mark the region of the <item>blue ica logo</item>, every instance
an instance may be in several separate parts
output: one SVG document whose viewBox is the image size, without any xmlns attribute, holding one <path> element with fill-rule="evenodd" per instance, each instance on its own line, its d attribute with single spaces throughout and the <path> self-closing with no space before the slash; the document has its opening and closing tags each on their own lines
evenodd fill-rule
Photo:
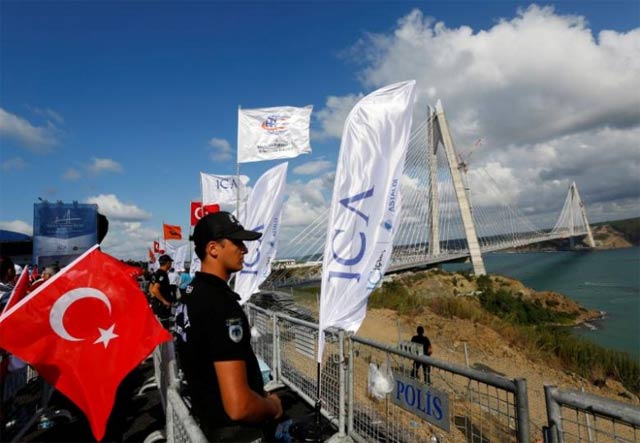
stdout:
<svg viewBox="0 0 640 443">
<path fill-rule="evenodd" d="M 449 415 L 449 402 L 447 394 L 432 387 L 432 386 L 424 384 L 415 379 L 398 374 L 394 374 L 394 390 L 392 394 L 392 399 L 393 403 L 410 412 L 430 423 L 448 432 L 450 430 Z"/>
<path fill-rule="evenodd" d="M 349 211 L 355 214 L 355 233 L 351 228 L 343 227 L 336 227 L 333 231 L 331 239 L 331 248 L 334 261 L 329 270 L 328 279 L 338 278 L 350 280 L 360 281 L 361 276 L 361 272 L 353 272 L 353 268 L 358 266 L 364 257 L 367 249 L 367 235 L 369 219 L 367 198 L 368 199 L 374 196 L 374 186 L 370 189 L 339 200 L 340 205 L 337 210 L 344 211 Z"/>
</svg>

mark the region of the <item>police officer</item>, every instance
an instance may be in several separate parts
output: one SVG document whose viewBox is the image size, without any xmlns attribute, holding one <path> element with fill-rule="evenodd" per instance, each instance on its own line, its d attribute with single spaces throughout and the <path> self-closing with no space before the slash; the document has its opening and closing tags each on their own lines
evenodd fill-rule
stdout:
<svg viewBox="0 0 640 443">
<path fill-rule="evenodd" d="M 154 312 L 165 327 L 168 327 L 171 316 L 171 307 L 175 299 L 172 294 L 171 288 L 167 271 L 171 268 L 173 260 L 169 255 L 165 254 L 158 258 L 159 268 L 152 276 L 149 288 L 149 292 L 152 298 L 151 305 Z"/>
<path fill-rule="evenodd" d="M 201 260 L 201 272 L 197 272 L 192 282 L 187 286 L 176 315 L 176 342 L 180 363 L 183 368 L 191 397 L 192 411 L 209 441 L 260 441 L 268 436 L 266 432 L 273 420 L 281 417 L 283 413 L 281 402 L 277 395 L 265 393 L 259 365 L 250 343 L 250 329 L 247 318 L 238 301 L 240 297 L 228 287 L 227 282 L 233 273 L 241 270 L 247 249 L 242 241 L 258 240 L 261 233 L 245 230 L 233 215 L 226 211 L 207 215 L 198 221 L 192 236 L 196 254 Z"/>
</svg>

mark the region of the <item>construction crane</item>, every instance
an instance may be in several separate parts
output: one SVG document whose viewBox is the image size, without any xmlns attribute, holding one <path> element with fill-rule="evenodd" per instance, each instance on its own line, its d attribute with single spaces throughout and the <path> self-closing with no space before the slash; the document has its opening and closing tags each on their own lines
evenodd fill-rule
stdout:
<svg viewBox="0 0 640 443">
<path fill-rule="evenodd" d="M 477 148 L 478 149 L 483 143 L 483 139 L 479 138 L 474 144 L 464 155 L 459 153 L 458 155 L 459 169 L 463 171 L 465 174 L 468 172 L 468 168 L 469 162 L 471 157 Z"/>
</svg>

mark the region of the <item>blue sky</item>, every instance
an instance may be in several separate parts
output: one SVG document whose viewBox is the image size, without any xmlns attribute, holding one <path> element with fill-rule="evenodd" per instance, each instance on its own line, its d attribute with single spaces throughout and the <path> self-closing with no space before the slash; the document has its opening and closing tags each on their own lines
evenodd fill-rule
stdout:
<svg viewBox="0 0 640 443">
<path fill-rule="evenodd" d="M 594 220 L 640 216 L 638 171 L 640 22 L 638 1 L 594 1 L 538 3 L 504 1 L 402 2 L 4 2 L 0 6 L 0 227 L 29 232 L 36 199 L 98 202 L 112 223 L 106 249 L 121 257 L 143 257 L 149 241 L 159 234 L 162 220 L 188 228 L 188 203 L 199 195 L 199 171 L 234 175 L 238 108 L 312 104 L 312 154 L 290 160 L 288 218 L 291 225 L 307 222 L 299 213 L 318 213 L 326 200 L 339 147 L 341 122 L 358 97 L 388 83 L 416 77 L 421 105 L 443 99 L 458 144 L 465 145 L 482 136 L 488 146 L 476 158 L 477 166 L 490 168 L 512 193 L 512 203 L 535 215 L 550 205 L 561 206 L 568 176 L 576 179 Z M 241 165 L 241 170 L 253 182 L 276 161 Z M 538 106 L 551 112 L 531 113 Z"/>
</svg>

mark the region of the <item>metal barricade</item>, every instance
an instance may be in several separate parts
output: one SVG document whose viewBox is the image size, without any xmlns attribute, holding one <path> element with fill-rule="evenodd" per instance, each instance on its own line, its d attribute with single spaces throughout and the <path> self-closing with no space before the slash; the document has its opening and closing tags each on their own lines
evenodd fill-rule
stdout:
<svg viewBox="0 0 640 443">
<path fill-rule="evenodd" d="M 169 386 L 167 391 L 166 428 L 166 438 L 169 443 L 201 443 L 208 442 L 206 438 L 193 417 L 190 413 L 188 408 L 184 402 L 178 391 L 177 386 Z"/>
<path fill-rule="evenodd" d="M 349 338 L 349 377 L 353 382 L 349 385 L 348 434 L 355 440 L 361 442 L 377 441 L 382 442 L 472 442 L 529 443 L 529 425 L 526 384 L 525 380 L 510 380 L 496 375 L 458 366 L 423 356 L 419 356 L 363 338 L 353 336 Z M 367 383 L 370 363 L 379 365 L 386 364 L 393 373 L 393 391 L 380 401 L 370 397 Z M 431 382 L 421 382 L 423 375 Z"/>
<path fill-rule="evenodd" d="M 640 408 L 635 406 L 587 393 L 571 390 L 560 389 L 554 386 L 548 385 L 544 387 L 547 410 L 548 426 L 545 430 L 545 442 L 552 443 L 581 443 L 612 442 L 621 443 L 640 442 Z"/>
<path fill-rule="evenodd" d="M 2 402 L 5 403 L 10 401 L 27 383 L 29 379 L 29 366 L 25 366 L 14 371 L 8 372 L 5 377 L 4 382 L 2 393 Z"/>
<path fill-rule="evenodd" d="M 278 382 L 276 368 L 277 364 L 275 349 L 276 349 L 277 337 L 275 324 L 276 320 L 274 313 L 270 311 L 251 304 L 246 303 L 245 308 L 249 322 L 252 327 L 252 337 L 251 341 L 252 347 L 256 355 L 263 359 L 266 364 L 270 366 L 272 378 Z"/>
<path fill-rule="evenodd" d="M 318 325 L 299 319 L 277 313 L 277 331 L 278 379 L 311 405 L 314 405 L 317 394 L 317 361 Z M 323 357 L 320 387 L 321 413 L 338 428 L 340 433 L 346 432 L 345 420 L 346 414 L 346 366 L 343 335 L 337 331 L 325 331 L 325 345 Z"/>
</svg>

